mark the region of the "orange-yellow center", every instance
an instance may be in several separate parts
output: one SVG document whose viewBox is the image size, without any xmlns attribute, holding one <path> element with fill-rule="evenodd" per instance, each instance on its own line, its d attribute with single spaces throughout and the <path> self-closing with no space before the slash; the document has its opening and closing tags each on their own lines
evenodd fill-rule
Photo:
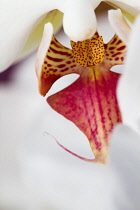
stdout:
<svg viewBox="0 0 140 210">
<path fill-rule="evenodd" d="M 75 60 L 78 64 L 79 66 L 86 67 L 90 67 L 95 66 L 102 62 L 104 60 L 105 52 L 104 44 L 102 36 L 95 38 L 95 36 L 91 37 L 93 38 L 83 41 L 79 41 L 77 42 L 71 41 L 72 50 L 73 54 L 73 56 Z"/>
</svg>

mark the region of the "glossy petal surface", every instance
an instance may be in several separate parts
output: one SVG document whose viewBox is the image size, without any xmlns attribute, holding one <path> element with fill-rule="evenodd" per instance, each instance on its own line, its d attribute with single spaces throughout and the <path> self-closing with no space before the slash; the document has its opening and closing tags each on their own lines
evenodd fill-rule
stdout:
<svg viewBox="0 0 140 210">
<path fill-rule="evenodd" d="M 0 3 L 0 12 L 1 16 L 0 21 L 0 41 L 1 45 L 0 56 L 1 60 L 0 65 L 0 72 L 4 70 L 10 66 L 17 58 L 25 46 L 29 36 L 31 33 L 36 27 L 35 33 L 38 33 L 40 29 L 40 25 L 43 20 L 46 19 L 48 12 L 53 11 L 51 10 L 57 9 L 61 10 L 64 4 L 65 0 L 57 0 L 59 1 L 51 0 L 41 0 L 41 3 L 37 0 L 23 1 L 25 0 L 11 0 L 13 1 L 5 0 L 1 0 Z M 62 22 L 58 22 L 58 28 L 56 29 L 60 28 Z M 60 21 L 57 15 L 57 20 L 54 17 L 55 21 L 59 21 Z M 40 40 L 38 41 L 37 39 L 38 45 Z M 41 40 L 41 35 L 40 38 Z"/>
<path fill-rule="evenodd" d="M 97 24 L 95 13 L 90 0 L 67 0 L 65 6 L 63 24 L 65 33 L 69 36 L 71 40 L 78 41 L 82 41 L 91 38 L 94 34 L 96 30 Z"/>
</svg>

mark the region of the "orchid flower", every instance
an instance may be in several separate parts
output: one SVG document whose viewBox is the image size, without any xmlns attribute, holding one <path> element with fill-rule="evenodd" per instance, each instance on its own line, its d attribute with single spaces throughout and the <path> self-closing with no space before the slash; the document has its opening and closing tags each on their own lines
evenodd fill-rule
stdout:
<svg viewBox="0 0 140 210">
<path fill-rule="evenodd" d="M 41 3 L 37 0 L 30 0 L 30 2 L 26 2 L 23 0 L 18 1 L 16 0 L 10 1 L 6 0 L 1 1 L 0 15 L 1 13 L 0 23 L 0 27 L 1 31 L 0 36 L 1 47 L 0 56 L 1 60 L 0 67 L 0 73 L 14 63 L 20 60 L 33 51 L 37 47 L 42 35 L 43 29 L 44 24 L 49 21 L 53 23 L 54 27 L 54 32 L 57 32 L 61 25 L 63 13 L 64 13 L 63 24 L 65 33 L 73 40 L 78 41 L 82 41 L 86 39 L 91 38 L 94 34 L 97 27 L 95 14 L 93 10 L 100 4 L 101 0 L 50 0 L 42 0 Z M 108 1 L 103 1 L 115 7 L 121 8 L 124 13 L 132 20 L 133 20 L 140 10 L 139 1 L 129 0 L 112 0 Z M 7 13 L 11 17 L 9 18 L 7 17 Z"/>
<path fill-rule="evenodd" d="M 53 28 L 49 22 L 45 27 L 42 41 L 38 51 L 36 62 L 36 71 L 39 83 L 39 91 L 44 97 L 55 81 L 65 75 L 75 73 L 80 75 L 76 81 L 68 87 L 61 91 L 49 97 L 47 100 L 51 107 L 56 111 L 71 121 L 85 134 L 89 141 L 90 145 L 96 159 L 87 159 L 73 153 L 57 142 L 62 147 L 69 152 L 82 159 L 88 161 L 100 163 L 106 163 L 108 156 L 108 141 L 110 133 L 115 125 L 121 121 L 121 115 L 116 96 L 116 87 L 119 76 L 120 75 L 109 70 L 114 66 L 123 64 L 126 53 L 126 45 L 116 34 L 106 45 L 104 42 L 102 37 L 96 32 L 92 38 L 84 41 L 79 41 L 77 42 L 71 41 L 72 49 L 66 48 L 57 41 L 53 34 Z M 124 26 L 128 26 L 123 19 Z"/>
<path fill-rule="evenodd" d="M 34 54 L 19 64 L 13 67 L 16 74 L 14 74 L 15 79 L 6 85 L 0 87 L 1 116 L 0 149 L 0 166 L 1 170 L 0 177 L 0 206 L 2 210 L 13 209 L 23 210 L 31 209 L 36 210 L 55 209 L 59 209 L 63 210 L 68 209 L 72 210 L 83 209 L 120 210 L 124 209 L 131 210 L 139 209 L 140 203 L 139 195 L 140 193 L 140 178 L 139 174 L 140 164 L 140 152 L 139 135 L 134 134 L 128 127 L 126 130 L 125 126 L 115 129 L 115 139 L 111 138 L 111 145 L 110 149 L 112 166 L 103 167 L 97 164 L 92 165 L 71 157 L 55 147 L 54 142 L 48 142 L 42 134 L 47 124 L 47 129 L 51 129 L 50 121 L 54 123 L 52 128 L 59 132 L 61 126 L 56 113 L 54 113 L 56 118 L 52 119 L 52 114 L 51 109 L 42 102 L 36 92 L 34 87 L 36 80 L 29 68 L 32 69 L 34 65 Z M 138 101 L 140 96 L 133 98 L 133 95 L 137 89 L 135 83 L 139 84 L 139 69 L 134 67 L 138 67 L 139 55 L 132 50 L 138 50 L 139 42 L 139 34 L 137 30 L 138 35 L 132 40 L 133 44 L 130 45 L 133 47 L 128 49 L 133 51 L 130 58 L 126 59 L 126 65 L 128 69 L 127 62 L 130 62 L 129 59 L 133 59 L 131 63 L 131 70 L 129 72 L 131 80 L 128 85 L 128 90 L 130 93 L 134 104 L 126 103 L 129 108 L 129 113 L 134 112 L 132 108 L 135 104 L 139 107 Z M 65 135 L 67 131 L 65 124 L 67 120 L 63 119 L 65 128 L 63 128 Z M 124 80 L 125 74 L 120 81 L 120 84 L 128 81 Z M 124 96 L 121 99 L 127 94 L 127 89 L 125 88 Z M 79 147 L 82 153 L 82 148 L 81 148 L 82 143 Z M 136 56 L 136 61 L 134 61 L 134 55 Z M 10 102 L 9 106 L 4 105 Z M 74 138 L 73 143 L 78 139 Z M 45 117 L 41 116 L 46 113 Z M 121 86 L 119 91 L 122 91 Z M 67 126 L 71 125 L 68 122 Z M 75 130 L 71 130 L 73 133 Z"/>
</svg>

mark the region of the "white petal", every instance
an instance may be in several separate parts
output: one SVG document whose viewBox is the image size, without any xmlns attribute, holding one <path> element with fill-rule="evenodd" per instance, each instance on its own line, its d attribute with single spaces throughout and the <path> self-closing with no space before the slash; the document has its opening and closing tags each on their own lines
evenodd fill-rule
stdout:
<svg viewBox="0 0 140 210">
<path fill-rule="evenodd" d="M 118 0 L 113 0 L 109 1 L 110 4 L 114 4 L 114 6 L 116 5 L 118 7 L 122 9 L 122 10 L 135 17 L 137 16 L 140 10 L 140 1 L 138 0 L 120 0 L 122 1 Z"/>
<path fill-rule="evenodd" d="M 94 10 L 90 1 L 91 0 L 67 0 L 65 8 L 64 15 L 63 24 L 65 33 L 73 40 L 76 41 L 82 41 L 84 40 L 92 37 L 96 30 L 97 22 L 96 24 L 96 19 L 95 15 Z"/>
<path fill-rule="evenodd" d="M 118 175 L 118 177 L 120 180 L 122 187 L 122 191 L 125 192 L 126 196 L 128 202 L 126 203 L 125 204 L 124 197 L 122 197 L 118 194 L 117 196 L 118 204 L 122 205 L 119 209 L 125 209 L 129 210 L 134 209 L 139 209 L 140 203 L 139 194 L 140 196 L 140 178 L 139 174 L 140 168 L 140 136 L 138 135 L 127 127 L 123 125 L 118 125 L 120 126 L 116 127 L 114 131 L 111 139 L 110 152 L 110 158 L 111 164 Z"/>
<path fill-rule="evenodd" d="M 5 0 L 1 0 L 0 4 L 0 50 L 0 61 L 1 59 L 0 66 L 0 71 L 2 71 L 7 68 L 13 63 L 17 56 L 23 48 L 25 44 L 30 33 L 35 26 L 41 19 L 42 16 L 48 12 L 54 9 L 59 8 L 61 9 L 61 5 L 64 5 L 65 0 L 41 0 L 41 2 L 38 0 L 32 0 L 28 1 L 20 0 L 11 0 L 13 1 Z"/>
<path fill-rule="evenodd" d="M 132 127 L 132 128 L 140 133 L 140 61 L 139 63 L 140 57 L 140 16 L 139 16 L 136 22 L 134 27 L 134 31 L 132 31 L 132 35 L 130 38 L 130 44 L 128 47 L 128 53 L 126 59 L 126 64 L 124 73 L 119 82 L 118 89 L 118 98 L 121 111 L 122 112 L 123 122 L 128 125 Z"/>
<path fill-rule="evenodd" d="M 116 34 L 126 43 L 127 43 L 130 33 L 131 30 L 128 24 L 124 18 L 122 14 L 120 9 L 116 10 L 109 10 L 108 15 L 110 23 L 112 27 L 115 31 Z"/>
<path fill-rule="evenodd" d="M 126 65 L 122 64 L 124 65 L 116 65 L 110 68 L 112 69 L 109 69 L 113 72 L 120 73 L 118 74 L 123 74 L 124 70 L 124 66 Z"/>
<path fill-rule="evenodd" d="M 97 6 L 101 3 L 102 0 L 90 0 L 93 8 L 95 10 Z"/>
<path fill-rule="evenodd" d="M 42 69 L 42 65 L 44 61 L 44 59 L 46 55 L 46 53 L 50 45 L 52 39 L 53 33 L 53 27 L 51 23 L 47 23 L 46 25 L 45 23 L 44 31 L 41 43 L 40 44 L 37 54 L 36 61 L 36 65 L 35 63 L 36 69 L 36 73 L 39 78 Z"/>
</svg>

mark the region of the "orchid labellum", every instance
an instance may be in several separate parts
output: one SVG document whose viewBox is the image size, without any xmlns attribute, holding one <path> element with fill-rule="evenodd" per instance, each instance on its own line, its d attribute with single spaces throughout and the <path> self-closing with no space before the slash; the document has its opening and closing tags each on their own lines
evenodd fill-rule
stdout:
<svg viewBox="0 0 140 210">
<path fill-rule="evenodd" d="M 58 143 L 62 147 L 71 153 L 86 161 L 101 163 L 106 163 L 108 156 L 108 141 L 110 133 L 115 125 L 121 121 L 121 116 L 116 96 L 116 87 L 119 76 L 120 75 L 109 70 L 115 65 L 119 65 L 124 63 L 124 59 L 126 52 L 126 46 L 122 40 L 116 35 L 106 44 L 103 42 L 103 38 L 96 32 L 92 38 L 84 41 L 79 41 L 77 42 L 71 41 L 72 49 L 69 49 L 59 43 L 53 35 L 53 27 L 49 22 L 45 27 L 43 38 L 37 55 L 36 64 L 36 71 L 39 83 L 39 91 L 44 97 L 55 81 L 65 75 L 75 73 L 80 75 L 78 79 L 71 85 L 59 92 L 49 97 L 47 100 L 51 107 L 56 111 L 74 123 L 87 137 L 95 157 L 95 159 L 87 159 L 73 153 Z"/>
</svg>

